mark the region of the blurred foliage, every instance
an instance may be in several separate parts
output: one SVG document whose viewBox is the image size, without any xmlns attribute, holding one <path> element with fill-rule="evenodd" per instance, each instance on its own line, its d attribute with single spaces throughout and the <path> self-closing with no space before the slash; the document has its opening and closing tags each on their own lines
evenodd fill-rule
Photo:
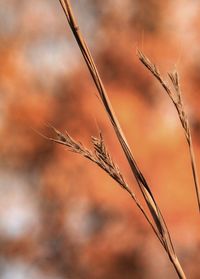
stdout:
<svg viewBox="0 0 200 279">
<path fill-rule="evenodd" d="M 101 128 L 110 152 L 137 193 L 136 186 L 106 116 L 96 95 L 95 89 L 72 36 L 58 1 L 33 1 L 1 0 L 0 21 L 0 65 L 0 89 L 1 93 L 0 106 L 0 152 L 1 156 L 0 171 L 0 279 L 19 278 L 42 279 L 91 278 L 95 279 L 142 278 L 177 278 L 158 242 L 132 202 L 113 181 L 93 165 L 42 138 L 37 132 L 50 133 L 44 124 L 50 123 L 62 131 L 68 130 L 75 138 L 89 145 L 90 137 L 97 134 Z M 196 201 L 187 151 L 182 131 L 173 107 L 159 86 L 140 64 L 136 56 L 136 47 L 140 48 L 157 64 L 164 73 L 176 67 L 180 73 L 184 99 L 191 121 L 198 166 L 200 166 L 200 128 L 199 93 L 200 81 L 199 76 L 200 60 L 198 43 L 200 26 L 199 15 L 200 9 L 198 1 L 176 1 L 134 0 L 98 1 L 85 0 L 72 2 L 81 27 L 90 45 L 109 95 L 138 162 L 150 183 L 171 230 L 178 254 L 187 274 L 194 279 L 199 278 L 200 242 Z"/>
</svg>

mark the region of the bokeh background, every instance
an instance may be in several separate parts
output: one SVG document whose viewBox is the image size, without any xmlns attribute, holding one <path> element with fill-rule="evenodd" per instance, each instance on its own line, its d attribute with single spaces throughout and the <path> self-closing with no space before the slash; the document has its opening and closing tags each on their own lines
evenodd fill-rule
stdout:
<svg viewBox="0 0 200 279">
<path fill-rule="evenodd" d="M 177 277 L 163 249 L 135 205 L 125 192 L 101 170 L 78 155 L 70 153 L 63 147 L 49 142 L 36 133 L 35 130 L 48 134 L 45 123 L 50 123 L 62 131 L 66 130 L 75 138 L 90 147 L 90 136 L 97 136 L 99 128 L 103 133 L 107 147 L 134 191 L 140 197 L 137 187 L 99 100 L 93 83 L 70 31 L 58 0 L 50 1 L 0 0 L 0 170 L 0 279 L 86 279 L 135 278 L 140 279 L 173 278 Z M 200 50 L 199 46 L 200 34 L 200 6 L 198 0 L 188 1 L 125 0 L 103 1 L 82 0 L 71 1 L 82 30 L 89 44 L 115 110 L 138 163 L 149 183 L 169 226 L 176 250 L 185 271 L 191 279 L 200 278 L 200 246 L 199 219 L 187 147 L 178 117 L 172 104 L 157 82 L 138 61 L 136 54 L 137 46 L 143 51 L 157 64 L 164 75 L 175 68 L 179 70 L 185 103 L 191 125 L 198 168 L 200 174 Z"/>
</svg>

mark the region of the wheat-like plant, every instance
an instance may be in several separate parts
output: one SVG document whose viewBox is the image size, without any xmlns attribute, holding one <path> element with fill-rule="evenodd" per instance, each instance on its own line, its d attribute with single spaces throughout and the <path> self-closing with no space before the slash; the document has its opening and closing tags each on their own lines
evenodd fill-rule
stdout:
<svg viewBox="0 0 200 279">
<path fill-rule="evenodd" d="M 176 109 L 182 126 L 184 131 L 185 137 L 188 145 L 191 163 L 193 177 L 196 194 L 199 212 L 200 212 L 200 190 L 199 185 L 196 165 L 191 134 L 190 126 L 189 125 L 188 118 L 185 111 L 183 103 L 181 90 L 180 85 L 179 76 L 177 72 L 177 71 L 172 72 L 167 74 L 169 77 L 174 88 L 174 93 L 172 90 L 165 80 L 161 75 L 159 70 L 157 66 L 150 61 L 142 52 L 138 50 L 137 53 L 139 59 L 142 63 L 153 75 L 159 82 L 162 86 L 170 98 Z"/>
<path fill-rule="evenodd" d="M 99 133 L 99 137 L 92 137 L 92 141 L 94 152 L 88 149 L 80 142 L 78 142 L 71 137 L 67 132 L 64 134 L 59 131 L 54 127 L 50 125 L 46 125 L 54 131 L 56 138 L 48 137 L 40 133 L 39 134 L 43 137 L 58 144 L 63 145 L 67 147 L 69 151 L 76 153 L 86 158 L 97 165 L 103 170 L 123 188 L 131 197 L 149 224 L 160 241 L 161 241 L 160 237 L 152 222 L 146 213 L 144 209 L 134 193 L 129 186 L 125 180 L 118 167 L 114 162 L 107 149 L 101 132 Z"/>
<path fill-rule="evenodd" d="M 141 192 L 149 210 L 148 213 L 144 210 L 134 193 L 130 188 L 123 177 L 117 166 L 113 161 L 107 150 L 101 132 L 98 138 L 93 137 L 92 140 L 94 151 L 89 150 L 80 143 L 74 140 L 68 133 L 64 134 L 61 133 L 52 127 L 57 136 L 54 138 L 47 138 L 59 144 L 65 145 L 68 149 L 85 157 L 96 164 L 106 172 L 125 190 L 126 190 L 133 199 L 136 204 L 153 230 L 167 254 L 176 271 L 179 278 L 185 279 L 186 277 L 175 252 L 169 231 L 163 216 L 149 185 L 143 175 L 135 160 L 115 114 L 100 76 L 89 49 L 81 32 L 74 14 L 69 0 L 59 0 L 71 29 L 78 45 L 95 84 L 101 100 L 107 114 L 116 134 L 116 135 L 125 155 Z M 181 123 L 185 127 L 185 131 L 187 131 L 188 127 L 185 122 Z M 171 80 L 176 79 L 176 77 L 171 75 Z M 150 213 L 152 220 L 148 217 Z M 181 119 L 185 119 L 182 114 Z M 164 82 L 163 86 L 167 88 Z"/>
</svg>

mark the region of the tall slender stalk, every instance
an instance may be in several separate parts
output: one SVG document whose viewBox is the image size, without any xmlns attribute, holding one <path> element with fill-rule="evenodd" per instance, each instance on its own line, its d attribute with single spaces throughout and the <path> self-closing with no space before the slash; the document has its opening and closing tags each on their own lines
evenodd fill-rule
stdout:
<svg viewBox="0 0 200 279">
<path fill-rule="evenodd" d="M 59 0 L 68 21 L 70 27 L 72 31 L 86 63 L 99 94 L 101 100 L 116 134 L 116 135 L 121 146 L 127 159 L 133 174 L 134 175 L 140 190 L 148 207 L 154 223 L 156 232 L 159 237 L 161 243 L 167 253 L 169 258 L 173 265 L 179 277 L 180 278 L 185 279 L 186 277 L 179 262 L 177 257 L 172 243 L 170 234 L 164 219 L 155 199 L 148 184 L 138 166 L 133 156 L 129 146 L 123 133 L 110 102 L 108 96 L 93 59 L 88 47 L 84 39 L 76 20 L 69 0 Z"/>
<path fill-rule="evenodd" d="M 181 124 L 183 128 L 186 140 L 188 145 L 190 158 L 193 177 L 195 189 L 197 200 L 199 212 L 200 214 L 200 190 L 197 172 L 196 163 L 193 147 L 193 145 L 190 128 L 187 115 L 184 109 L 180 84 L 178 73 L 176 71 L 172 73 L 168 73 L 168 75 L 171 81 L 175 91 L 175 95 L 171 89 L 168 85 L 167 83 L 161 75 L 159 70 L 157 66 L 150 61 L 142 52 L 138 50 L 137 54 L 138 54 L 139 59 L 142 63 L 153 75 L 159 82 L 162 86 L 170 98 L 175 107 L 179 117 Z"/>
</svg>

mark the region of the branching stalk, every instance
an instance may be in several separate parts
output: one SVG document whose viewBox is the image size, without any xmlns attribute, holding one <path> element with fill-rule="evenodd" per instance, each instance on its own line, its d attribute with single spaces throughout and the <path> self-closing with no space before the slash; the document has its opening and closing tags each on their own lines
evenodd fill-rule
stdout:
<svg viewBox="0 0 200 279">
<path fill-rule="evenodd" d="M 134 201 L 137 206 L 151 227 L 163 246 L 163 241 L 158 232 L 156 228 L 146 213 L 144 209 L 134 193 L 130 188 L 120 171 L 117 165 L 113 161 L 109 153 L 108 152 L 104 142 L 102 134 L 100 132 L 99 138 L 92 137 L 92 141 L 94 149 L 94 152 L 88 149 L 82 144 L 76 141 L 66 132 L 66 134 L 63 134 L 53 127 L 53 126 L 49 125 L 47 126 L 52 129 L 56 135 L 56 138 L 48 137 L 40 133 L 40 135 L 46 139 L 65 146 L 67 147 L 69 151 L 76 153 L 86 158 L 97 165 L 109 175 L 113 179 L 127 192 Z"/>
<path fill-rule="evenodd" d="M 157 228 L 156 229 L 157 235 L 161 243 L 168 255 L 179 277 L 180 278 L 185 279 L 186 277 L 177 258 L 171 239 L 169 231 L 160 210 L 149 186 L 138 166 L 133 156 L 129 146 L 123 133 L 110 102 L 108 96 L 101 79 L 91 54 L 78 25 L 76 20 L 69 0 L 59 0 L 68 21 L 70 27 L 72 31 L 86 63 L 99 94 L 100 98 L 107 113 L 111 123 L 115 131 L 117 137 L 119 141 L 133 173 L 144 198 L 148 207 L 154 223 L 153 229 Z"/>
</svg>

